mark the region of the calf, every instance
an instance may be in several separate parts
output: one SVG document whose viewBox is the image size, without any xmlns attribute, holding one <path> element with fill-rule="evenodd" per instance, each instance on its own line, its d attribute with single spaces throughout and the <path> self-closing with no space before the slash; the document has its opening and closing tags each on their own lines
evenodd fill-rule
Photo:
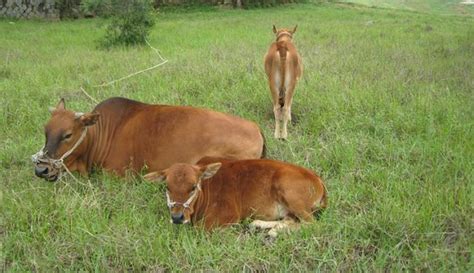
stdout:
<svg viewBox="0 0 474 273">
<path fill-rule="evenodd" d="M 273 31 L 276 35 L 276 41 L 272 43 L 264 59 L 265 71 L 267 75 L 273 102 L 273 108 L 275 120 L 275 138 L 287 139 L 287 124 L 291 119 L 291 108 L 294 90 L 298 79 L 302 76 L 303 68 L 301 58 L 292 42 L 292 37 L 298 27 L 291 30 L 283 28 L 278 30 L 273 25 Z M 280 122 L 283 122 L 283 128 L 280 130 Z"/>
<path fill-rule="evenodd" d="M 299 221 L 313 221 L 313 213 L 327 206 L 327 194 L 322 179 L 309 170 L 301 167 L 275 160 L 228 160 L 204 158 L 195 165 L 179 163 L 159 172 L 153 172 L 146 175 L 145 180 L 160 181 L 166 180 L 167 186 L 166 197 L 173 224 L 183 224 L 190 223 L 203 225 L 207 229 L 234 224 L 245 218 L 250 218 L 256 220 L 250 225 L 262 228 L 271 228 L 269 235 L 276 236 L 277 230 L 297 226 Z"/>
</svg>

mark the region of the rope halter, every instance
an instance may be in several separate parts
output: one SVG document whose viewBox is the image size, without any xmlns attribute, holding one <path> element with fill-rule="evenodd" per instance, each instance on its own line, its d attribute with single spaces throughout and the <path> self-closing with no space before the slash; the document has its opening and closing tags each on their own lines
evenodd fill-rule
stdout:
<svg viewBox="0 0 474 273">
<path fill-rule="evenodd" d="M 199 193 L 201 190 L 201 180 L 199 180 L 196 186 L 196 188 L 192 193 L 190 197 L 183 203 L 174 201 L 170 198 L 168 189 L 166 192 L 167 206 L 171 209 L 174 207 L 180 206 L 184 208 L 185 209 L 189 209 L 192 202 L 196 199 L 199 194 Z"/>
<path fill-rule="evenodd" d="M 41 163 L 45 163 L 50 165 L 59 172 L 58 178 L 59 180 L 62 176 L 62 171 L 63 167 L 69 174 L 70 172 L 67 167 L 64 163 L 64 161 L 84 140 L 87 133 L 87 127 L 84 127 L 84 128 L 80 137 L 73 146 L 73 147 L 64 153 L 59 159 L 55 159 L 49 158 L 45 152 L 44 151 L 44 146 L 35 154 L 31 156 L 33 163 L 37 164 Z"/>
</svg>

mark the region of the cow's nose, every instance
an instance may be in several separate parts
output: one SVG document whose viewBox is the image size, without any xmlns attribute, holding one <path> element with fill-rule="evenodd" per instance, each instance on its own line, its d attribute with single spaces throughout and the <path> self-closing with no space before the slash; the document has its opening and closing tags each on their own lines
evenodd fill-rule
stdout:
<svg viewBox="0 0 474 273">
<path fill-rule="evenodd" d="M 175 224 L 182 224 L 184 220 L 184 215 L 181 211 L 180 213 L 177 213 L 171 214 L 172 222 Z"/>
<path fill-rule="evenodd" d="M 42 167 L 37 165 L 36 167 L 35 165 L 35 175 L 39 177 L 43 178 L 47 175 L 49 171 L 47 167 Z"/>
</svg>

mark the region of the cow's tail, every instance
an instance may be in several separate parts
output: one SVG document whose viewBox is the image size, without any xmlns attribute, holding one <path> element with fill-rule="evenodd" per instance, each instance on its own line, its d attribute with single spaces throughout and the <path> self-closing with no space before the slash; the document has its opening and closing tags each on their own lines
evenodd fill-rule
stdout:
<svg viewBox="0 0 474 273">
<path fill-rule="evenodd" d="M 286 90 L 285 89 L 285 81 L 286 63 L 288 47 L 287 46 L 287 41 L 278 41 L 277 44 L 277 49 L 279 53 L 280 57 L 280 75 L 281 77 L 279 91 L 279 103 L 282 107 L 284 104 L 284 99 Z"/>
<path fill-rule="evenodd" d="M 266 139 L 263 133 L 260 130 L 261 137 L 262 135 L 263 142 L 262 153 L 260 158 L 266 158 Z"/>
</svg>

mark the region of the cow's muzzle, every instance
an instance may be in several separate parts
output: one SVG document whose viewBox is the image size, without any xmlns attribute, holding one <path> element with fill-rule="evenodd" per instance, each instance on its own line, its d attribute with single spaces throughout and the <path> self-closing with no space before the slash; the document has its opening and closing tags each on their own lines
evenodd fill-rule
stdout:
<svg viewBox="0 0 474 273">
<path fill-rule="evenodd" d="M 35 175 L 48 181 L 52 181 L 53 182 L 57 180 L 58 178 L 58 172 L 51 168 L 50 166 L 42 164 L 36 164 L 35 167 Z"/>
<path fill-rule="evenodd" d="M 181 211 L 180 213 L 172 213 L 171 215 L 172 223 L 175 224 L 183 224 L 184 220 L 184 215 Z"/>
</svg>

